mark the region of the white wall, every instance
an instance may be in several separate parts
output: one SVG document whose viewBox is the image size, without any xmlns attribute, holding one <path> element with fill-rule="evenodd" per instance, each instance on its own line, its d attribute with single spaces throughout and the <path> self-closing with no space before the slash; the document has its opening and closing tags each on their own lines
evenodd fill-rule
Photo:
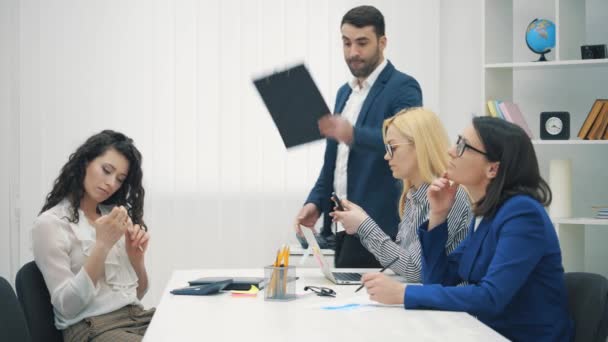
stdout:
<svg viewBox="0 0 608 342">
<path fill-rule="evenodd" d="M 143 154 L 146 192 L 146 219 L 153 235 L 147 261 L 153 284 L 144 304 L 155 306 L 172 269 L 183 268 L 224 267 L 260 267 L 270 261 L 278 245 L 294 240 L 291 223 L 321 169 L 323 141 L 286 152 L 270 117 L 251 84 L 251 76 L 302 60 L 307 63 L 328 103 L 333 104 L 336 89 L 350 77 L 342 57 L 339 24 L 342 15 L 359 1 L 254 0 L 179 1 L 159 0 L 106 1 L 26 0 L 11 3 L 19 15 L 17 23 L 2 11 L 2 24 L 11 26 L 0 33 L 16 41 L 14 49 L 2 39 L 0 56 L 12 56 L 1 60 L 0 70 L 18 75 L 18 82 L 1 84 L 0 107 L 16 110 L 20 130 L 16 138 L 20 148 L 17 169 L 20 197 L 20 221 L 11 223 L 11 229 L 18 233 L 18 252 L 13 256 L 17 267 L 32 259 L 29 236 L 31 226 L 55 177 L 71 152 L 90 135 L 106 128 L 117 129 L 133 137 Z M 427 107 L 439 109 L 439 0 L 371 1 L 385 14 L 389 44 L 387 55 L 397 67 L 419 79 Z M 3 224 L 0 230 L 2 260 L 6 254 L 7 228 Z M 14 279 L 15 270 L 0 262 L 0 274 Z M 6 222 L 7 206 L 5 198 L 0 203 L 0 222 Z M 18 103 L 12 107 L 5 94 L 18 94 Z M 2 162 L 7 158 L 6 147 L 2 147 Z M 8 127 L 3 113 L 2 132 Z"/>
<path fill-rule="evenodd" d="M 19 233 L 16 220 L 17 213 L 14 209 L 18 200 L 16 176 L 18 172 L 19 151 L 18 146 L 18 128 L 17 95 L 16 88 L 18 80 L 18 66 L 17 39 L 19 13 L 17 0 L 0 1 L 0 52 L 0 102 L 0 276 L 7 278 L 12 284 L 14 280 L 13 274 L 19 266 L 18 256 L 19 240 Z"/>
<path fill-rule="evenodd" d="M 586 20 L 586 35 L 585 44 L 604 44 L 608 45 L 608 26 L 606 24 L 608 9 L 608 2 L 604 0 L 586 0 L 585 4 Z"/>
<path fill-rule="evenodd" d="M 481 18 L 481 0 L 461 0 L 459 1 L 440 1 L 440 74 L 439 90 L 440 96 L 440 109 L 439 114 L 451 138 L 455 141 L 457 135 L 471 122 L 472 114 L 483 115 L 483 113 L 479 113 L 479 106 L 482 83 L 481 66 L 482 61 L 481 42 L 482 27 Z"/>
<path fill-rule="evenodd" d="M 2 53 L 0 56 L 0 165 L 8 165 L 10 160 L 9 155 L 9 149 L 8 128 L 9 124 L 10 72 L 10 55 Z M 0 167 L 0 275 L 6 277 L 10 272 L 10 246 L 9 223 L 9 183 L 8 179 L 9 175 L 5 167 Z M 4 1 L 0 3 L 0 51 L 8 51 L 9 47 L 10 37 L 12 36 L 11 25 L 9 17 L 11 2 Z"/>
</svg>

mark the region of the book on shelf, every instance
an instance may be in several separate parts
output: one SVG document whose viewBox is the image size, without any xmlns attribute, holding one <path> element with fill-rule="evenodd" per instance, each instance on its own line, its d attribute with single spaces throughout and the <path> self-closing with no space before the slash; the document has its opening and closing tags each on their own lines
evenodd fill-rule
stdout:
<svg viewBox="0 0 608 342">
<path fill-rule="evenodd" d="M 490 116 L 499 118 L 504 120 L 511 121 L 506 118 L 506 117 L 500 106 L 503 102 L 503 101 L 494 100 L 490 100 L 486 102 L 490 113 Z"/>
<path fill-rule="evenodd" d="M 605 139 L 606 133 L 608 133 L 608 104 L 604 104 L 604 108 L 602 108 L 602 113 L 601 113 L 603 116 L 602 125 L 600 126 L 600 130 L 597 136 L 596 135 L 596 139 Z"/>
<path fill-rule="evenodd" d="M 608 205 L 604 206 L 593 206 L 592 209 L 594 212 L 595 213 L 594 218 L 599 219 L 608 219 Z"/>
<path fill-rule="evenodd" d="M 487 104 L 490 116 L 500 118 L 515 124 L 521 127 L 528 135 L 533 140 L 533 135 L 526 121 L 517 104 L 507 101 L 492 100 L 488 100 Z"/>
<path fill-rule="evenodd" d="M 510 122 L 513 122 L 513 120 L 508 112 L 508 111 L 504 102 L 502 100 L 499 104 L 499 108 L 501 111 L 503 115 L 504 119 Z"/>
<path fill-rule="evenodd" d="M 497 113 L 496 112 L 496 108 L 493 100 L 488 100 L 487 103 L 488 108 L 489 112 L 490 115 L 488 116 L 494 117 L 498 117 Z"/>
<path fill-rule="evenodd" d="M 608 125 L 608 102 L 604 102 L 604 104 L 593 125 L 587 137 L 590 140 L 599 140 L 603 138 L 605 132 Z"/>
<path fill-rule="evenodd" d="M 498 117 L 504 120 L 506 120 L 508 121 L 505 116 L 501 109 L 500 104 L 504 103 L 502 102 L 504 101 L 499 101 L 497 100 L 493 102 L 493 103 L 496 108 L 496 112 Z"/>
<path fill-rule="evenodd" d="M 599 133 L 599 127 L 602 123 L 601 120 L 600 115 L 605 109 L 608 110 L 608 100 L 602 99 L 597 99 L 594 103 L 585 120 L 577 136 L 581 139 L 596 139 L 591 137 L 592 135 L 601 137 L 605 135 L 605 130 Z"/>
<path fill-rule="evenodd" d="M 507 101 L 503 101 L 505 112 L 507 116 L 511 118 L 511 122 L 521 127 L 528 135 L 532 140 L 534 137 L 518 105 L 512 102 Z"/>
</svg>

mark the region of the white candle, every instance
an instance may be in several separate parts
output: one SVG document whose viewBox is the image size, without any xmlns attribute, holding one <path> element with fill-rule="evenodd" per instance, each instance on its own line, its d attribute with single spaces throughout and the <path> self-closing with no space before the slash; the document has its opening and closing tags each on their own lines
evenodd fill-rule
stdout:
<svg viewBox="0 0 608 342">
<path fill-rule="evenodd" d="M 551 160 L 550 163 L 549 185 L 552 191 L 553 198 L 549 209 L 549 213 L 552 218 L 564 218 L 571 217 L 572 213 L 572 182 L 571 175 L 572 165 L 571 160 L 568 159 L 564 160 Z"/>
</svg>

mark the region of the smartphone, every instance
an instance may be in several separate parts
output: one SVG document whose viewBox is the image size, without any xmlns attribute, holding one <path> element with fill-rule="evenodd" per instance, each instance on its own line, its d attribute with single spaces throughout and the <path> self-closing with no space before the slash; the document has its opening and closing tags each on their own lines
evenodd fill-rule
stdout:
<svg viewBox="0 0 608 342">
<path fill-rule="evenodd" d="M 332 200 L 335 204 L 337 208 L 337 210 L 342 211 L 344 211 L 344 209 L 341 203 L 341 201 L 340 199 L 335 192 L 332 192 L 331 198 Z"/>
</svg>

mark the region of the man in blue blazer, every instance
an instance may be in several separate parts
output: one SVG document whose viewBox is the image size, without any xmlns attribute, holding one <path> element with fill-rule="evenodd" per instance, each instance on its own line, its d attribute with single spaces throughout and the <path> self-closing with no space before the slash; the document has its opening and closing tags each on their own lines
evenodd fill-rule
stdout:
<svg viewBox="0 0 608 342">
<path fill-rule="evenodd" d="M 401 191 L 398 181 L 394 179 L 384 157 L 385 151 L 381 129 L 383 121 L 405 108 L 422 106 L 422 94 L 418 82 L 413 78 L 397 70 L 383 55 L 387 40 L 384 31 L 384 19 L 382 13 L 372 6 L 359 6 L 346 13 L 341 22 L 344 57 L 354 79 L 341 87 L 338 91 L 333 115 L 327 115 L 318 122 L 321 134 L 327 137 L 324 162 L 321 172 L 303 207 L 296 218 L 296 229 L 300 235 L 299 226 L 313 227 L 321 213 L 325 214 L 322 235 L 327 236 L 332 234 L 331 219 L 327 214 L 333 210 L 331 195 L 334 190 L 340 198 L 346 198 L 361 205 L 386 233 L 394 239 L 399 221 L 398 202 Z M 339 233 L 337 237 L 335 267 L 380 267 L 379 263 L 361 244 L 358 237 Z M 337 231 L 344 230 L 338 225 Z"/>
</svg>

